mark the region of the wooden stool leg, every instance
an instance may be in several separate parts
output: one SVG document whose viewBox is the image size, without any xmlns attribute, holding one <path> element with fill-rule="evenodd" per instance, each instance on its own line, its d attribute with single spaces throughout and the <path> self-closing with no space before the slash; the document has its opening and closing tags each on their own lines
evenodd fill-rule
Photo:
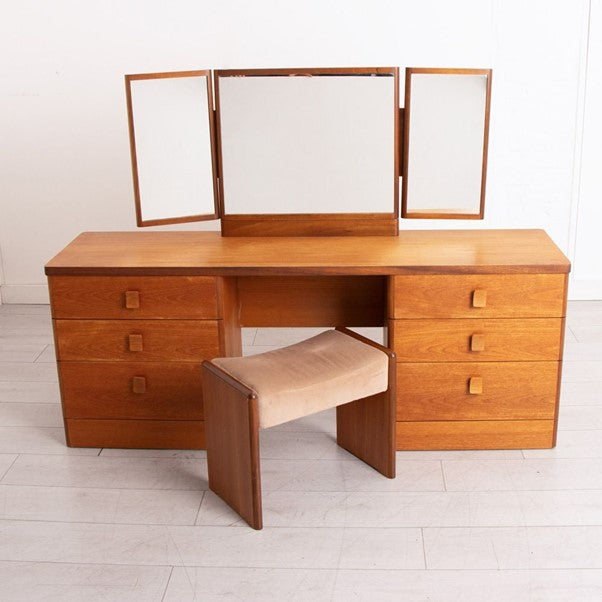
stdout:
<svg viewBox="0 0 602 602">
<path fill-rule="evenodd" d="M 348 403 L 337 407 L 337 444 L 365 462 L 389 478 L 395 478 L 396 471 L 395 454 L 396 401 L 395 388 L 395 357 L 390 355 L 389 364 L 389 388 L 385 392 Z"/>
<path fill-rule="evenodd" d="M 254 392 L 209 362 L 203 362 L 203 395 L 206 436 L 209 487 L 243 517 L 250 526 L 256 529 L 262 529 L 262 520 L 257 397 Z"/>
</svg>

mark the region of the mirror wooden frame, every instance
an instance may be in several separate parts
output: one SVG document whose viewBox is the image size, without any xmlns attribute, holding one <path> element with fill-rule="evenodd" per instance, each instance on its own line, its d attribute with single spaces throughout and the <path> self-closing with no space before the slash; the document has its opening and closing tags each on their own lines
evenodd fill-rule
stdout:
<svg viewBox="0 0 602 602">
<path fill-rule="evenodd" d="M 401 217 L 408 219 L 483 219 L 484 213 L 489 131 L 492 69 L 440 68 L 406 68 L 405 81 L 405 96 L 403 142 L 402 206 Z M 409 179 L 408 172 L 410 149 L 411 83 L 411 79 L 413 74 L 471 75 L 481 75 L 486 76 L 486 85 L 484 115 L 483 150 L 482 155 L 480 200 L 478 213 L 414 211 L 408 211 L 408 189 Z"/>
<path fill-rule="evenodd" d="M 216 128 L 220 208 L 222 235 L 227 236 L 312 236 L 369 235 L 399 235 L 399 177 L 400 173 L 399 148 L 400 125 L 399 112 L 399 69 L 395 67 L 378 67 L 376 68 L 314 68 L 292 69 L 235 69 L 214 71 L 214 82 L 216 105 Z M 394 129 L 393 167 L 391 175 L 394 181 L 392 204 L 392 211 L 388 213 L 353 213 L 271 214 L 228 214 L 224 205 L 224 197 L 222 163 L 222 140 L 220 123 L 219 78 L 246 76 L 268 76 L 371 75 L 391 75 L 394 79 L 393 119 Z"/>
<path fill-rule="evenodd" d="M 399 67 L 359 68 L 252 69 L 179 71 L 126 75 L 125 80 L 130 146 L 137 226 L 151 226 L 217 219 L 221 218 L 221 228 L 223 236 L 312 236 L 365 235 L 399 235 L 399 217 L 415 219 L 482 219 L 484 215 L 492 69 L 406 68 L 405 107 L 399 108 Z M 237 76 L 276 76 L 355 75 L 390 75 L 394 76 L 393 150 L 394 164 L 393 211 L 374 213 L 278 213 L 256 214 L 227 214 L 224 205 L 221 138 L 219 112 L 219 78 Z M 205 77 L 207 85 L 207 112 L 213 192 L 213 212 L 154 219 L 143 219 L 137 157 L 131 84 L 135 80 L 177 78 L 179 77 Z M 486 76 L 486 92 L 484 114 L 483 151 L 479 211 L 474 213 L 437 211 L 408 211 L 408 178 L 411 99 L 411 78 L 412 74 L 461 74 Z M 399 201 L 399 178 L 402 174 L 401 203 Z M 215 106 L 212 90 L 215 89 Z"/>
<path fill-rule="evenodd" d="M 152 226 L 219 219 L 220 215 L 219 207 L 215 139 L 215 114 L 213 102 L 212 81 L 212 70 L 196 70 L 192 71 L 164 72 L 125 75 L 125 83 L 131 158 L 136 214 L 136 221 L 138 226 Z M 153 219 L 143 219 L 140 190 L 134 121 L 134 112 L 132 99 L 131 82 L 141 80 L 179 78 L 185 77 L 205 77 L 207 84 L 207 99 L 208 111 L 207 118 L 209 123 L 210 149 L 212 165 L 211 166 L 213 185 L 214 212 L 206 214 L 197 214 L 174 217 Z"/>
</svg>

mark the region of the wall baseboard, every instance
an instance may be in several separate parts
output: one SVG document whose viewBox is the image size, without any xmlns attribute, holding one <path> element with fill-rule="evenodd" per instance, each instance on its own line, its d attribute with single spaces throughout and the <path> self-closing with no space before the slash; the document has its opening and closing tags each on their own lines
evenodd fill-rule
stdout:
<svg viewBox="0 0 602 602">
<path fill-rule="evenodd" d="M 48 288 L 46 284 L 23 285 L 5 285 L 0 285 L 0 297 L 2 304 L 49 304 L 49 297 Z"/>
</svg>

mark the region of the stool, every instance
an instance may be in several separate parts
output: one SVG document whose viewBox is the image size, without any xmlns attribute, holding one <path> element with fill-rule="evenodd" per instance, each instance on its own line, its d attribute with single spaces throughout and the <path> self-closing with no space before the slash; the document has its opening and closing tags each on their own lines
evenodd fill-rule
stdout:
<svg viewBox="0 0 602 602">
<path fill-rule="evenodd" d="M 337 444 L 350 452 L 389 478 L 395 478 L 395 357 L 392 351 L 345 328 L 337 328 L 285 348 L 245 357 L 218 358 L 203 362 L 203 392 L 209 487 L 235 510 L 255 529 L 262 529 L 262 513 L 259 444 L 259 429 L 273 426 L 336 406 Z"/>
</svg>

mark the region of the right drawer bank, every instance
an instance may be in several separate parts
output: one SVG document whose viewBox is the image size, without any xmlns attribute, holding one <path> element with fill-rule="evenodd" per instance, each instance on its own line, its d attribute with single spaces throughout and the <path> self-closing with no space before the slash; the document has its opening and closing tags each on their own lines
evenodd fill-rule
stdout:
<svg viewBox="0 0 602 602">
<path fill-rule="evenodd" d="M 555 446 L 566 304 L 567 274 L 413 274 L 389 277 L 388 323 L 389 345 L 397 354 L 397 450 L 527 448 L 547 448 Z"/>
</svg>

